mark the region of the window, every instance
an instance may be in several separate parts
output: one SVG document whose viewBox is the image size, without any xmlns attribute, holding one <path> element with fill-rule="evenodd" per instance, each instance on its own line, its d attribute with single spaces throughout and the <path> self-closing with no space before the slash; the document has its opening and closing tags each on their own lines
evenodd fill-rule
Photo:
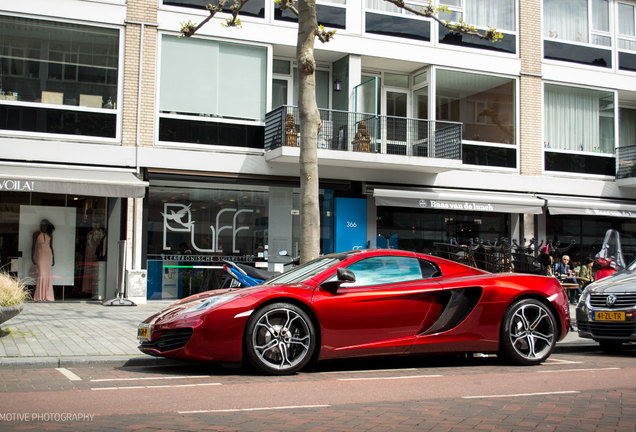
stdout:
<svg viewBox="0 0 636 432">
<path fill-rule="evenodd" d="M 118 89 L 119 49 L 119 30 L 49 21 L 2 16 L 0 20 L 0 128 L 20 131 L 54 133 L 112 138 L 116 138 L 116 113 Z"/>
<path fill-rule="evenodd" d="M 346 28 L 346 0 L 318 0 L 316 6 L 317 23 L 329 28 L 344 29 Z M 281 10 L 278 3 L 274 3 L 274 14 L 275 20 L 293 22 L 297 22 L 298 20 L 297 16 L 291 11 L 289 9 Z"/>
<path fill-rule="evenodd" d="M 544 16 L 544 38 L 548 39 L 611 47 L 612 41 L 610 30 L 610 23 L 609 0 L 544 0 L 543 6 Z"/>
<path fill-rule="evenodd" d="M 628 108 L 619 108 L 619 147 L 636 146 L 636 109 Z"/>
<path fill-rule="evenodd" d="M 317 69 L 315 72 L 316 94 L 316 101 L 319 109 L 329 109 L 330 107 L 331 82 L 329 78 L 330 74 L 329 70 L 323 70 Z M 293 105 L 298 107 L 298 71 L 295 66 L 293 69 Z"/>
<path fill-rule="evenodd" d="M 618 3 L 618 12 L 617 16 L 618 26 L 618 48 L 622 50 L 636 51 L 636 28 L 635 19 L 636 5 L 625 3 Z"/>
<path fill-rule="evenodd" d="M 395 284 L 405 282 L 422 280 L 422 272 L 418 258 L 394 256 L 379 256 L 360 260 L 348 266 L 347 269 L 352 271 L 357 279 L 354 283 L 348 283 L 342 286 L 347 287 L 370 286 L 380 285 Z"/>
<path fill-rule="evenodd" d="M 449 13 L 441 14 L 440 19 L 457 22 L 461 19 L 469 24 L 479 28 L 487 28 L 492 27 L 500 31 L 514 32 L 516 29 L 516 21 L 515 0 L 440 0 L 440 4 L 449 7 Z"/>
<path fill-rule="evenodd" d="M 592 152 L 610 154 L 614 154 L 614 96 L 613 92 L 546 84 L 544 97 L 545 113 L 545 147 L 558 150 Z"/>
<path fill-rule="evenodd" d="M 427 18 L 420 17 L 383 0 L 366 0 L 365 7 L 365 32 L 370 33 L 426 41 L 430 41 L 430 22 Z M 424 1 L 420 2 L 414 1 L 405 4 L 416 9 L 427 6 L 428 2 Z"/>
<path fill-rule="evenodd" d="M 159 141 L 165 141 L 263 148 L 263 123 L 266 107 L 267 51 L 266 47 L 228 43 L 202 39 L 180 39 L 174 36 L 164 35 L 162 40 L 160 74 L 159 105 L 160 124 L 159 129 Z M 241 75 L 240 83 L 234 83 L 235 77 Z"/>
<path fill-rule="evenodd" d="M 250 0 L 244 5 L 239 14 L 241 16 L 246 16 L 264 18 L 265 14 L 264 9 L 264 0 Z M 185 7 L 205 10 L 207 5 L 210 4 L 210 0 L 163 0 L 164 5 Z M 230 12 L 230 8 L 235 2 L 228 2 L 223 9 L 223 12 Z"/>
<path fill-rule="evenodd" d="M 514 145 L 516 141 L 515 114 L 515 88 L 514 79 L 445 70 L 437 70 L 436 99 L 436 119 L 459 122 L 463 122 L 463 140 Z"/>
</svg>

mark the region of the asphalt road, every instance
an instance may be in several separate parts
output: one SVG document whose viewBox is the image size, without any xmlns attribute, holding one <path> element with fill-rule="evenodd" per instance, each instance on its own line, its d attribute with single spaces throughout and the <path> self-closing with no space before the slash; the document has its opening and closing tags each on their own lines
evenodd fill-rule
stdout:
<svg viewBox="0 0 636 432">
<path fill-rule="evenodd" d="M 0 431 L 25 430 L 107 430 L 324 431 L 452 430 L 535 431 L 636 431 L 636 348 L 618 354 L 605 354 L 595 349 L 554 354 L 545 364 L 534 367 L 516 367 L 500 363 L 496 357 L 431 356 L 414 358 L 346 361 L 320 363 L 310 370 L 293 376 L 281 377 L 262 376 L 248 370 L 215 366 L 171 363 L 153 366 L 20 369 L 0 369 Z"/>
</svg>

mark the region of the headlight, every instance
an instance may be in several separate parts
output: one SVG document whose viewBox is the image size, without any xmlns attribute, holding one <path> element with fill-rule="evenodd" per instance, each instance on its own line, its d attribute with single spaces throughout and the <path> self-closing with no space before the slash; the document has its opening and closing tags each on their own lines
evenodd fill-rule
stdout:
<svg viewBox="0 0 636 432">
<path fill-rule="evenodd" d="M 240 294 L 228 294 L 212 297 L 202 302 L 197 305 L 186 310 L 184 312 L 188 313 L 191 312 L 195 312 L 204 310 L 208 310 L 221 304 L 225 303 L 238 297 Z"/>
</svg>

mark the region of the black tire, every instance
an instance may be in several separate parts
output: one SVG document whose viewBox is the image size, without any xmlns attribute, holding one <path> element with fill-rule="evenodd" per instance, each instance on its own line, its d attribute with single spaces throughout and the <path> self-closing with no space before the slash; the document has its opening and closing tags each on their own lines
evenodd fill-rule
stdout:
<svg viewBox="0 0 636 432">
<path fill-rule="evenodd" d="M 602 350 L 607 353 L 615 354 L 621 352 L 623 348 L 623 342 L 621 341 L 608 340 L 604 340 L 602 341 L 598 341 Z"/>
<path fill-rule="evenodd" d="M 276 375 L 294 374 L 308 364 L 313 356 L 317 339 L 312 320 L 300 307 L 287 303 L 274 303 L 257 310 L 251 316 L 246 325 L 244 345 L 245 349 L 244 358 L 254 368 L 267 374 Z"/>
<path fill-rule="evenodd" d="M 553 314 L 547 305 L 535 299 L 522 299 L 512 304 L 506 311 L 502 321 L 500 333 L 500 348 L 499 355 L 510 362 L 519 365 L 533 365 L 540 364 L 548 358 L 554 349 L 558 335 L 556 321 Z"/>
</svg>

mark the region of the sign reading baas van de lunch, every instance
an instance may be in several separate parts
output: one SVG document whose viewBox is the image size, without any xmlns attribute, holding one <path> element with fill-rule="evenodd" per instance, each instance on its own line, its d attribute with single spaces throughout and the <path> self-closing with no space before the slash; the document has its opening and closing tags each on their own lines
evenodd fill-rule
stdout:
<svg viewBox="0 0 636 432">
<path fill-rule="evenodd" d="M 492 212 L 496 210 L 493 204 L 488 203 L 466 202 L 444 201 L 437 200 L 421 199 L 418 204 L 420 208 L 425 208 L 449 210 L 478 211 L 485 211 Z"/>
<path fill-rule="evenodd" d="M 0 191 L 30 192 L 35 191 L 35 182 L 26 180 L 4 179 L 0 179 Z"/>
</svg>

